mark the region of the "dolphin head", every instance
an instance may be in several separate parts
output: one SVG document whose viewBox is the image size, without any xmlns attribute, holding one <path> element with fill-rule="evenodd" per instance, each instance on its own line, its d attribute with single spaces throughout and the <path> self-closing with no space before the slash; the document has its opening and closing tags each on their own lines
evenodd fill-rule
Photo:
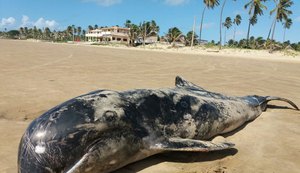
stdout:
<svg viewBox="0 0 300 173">
<path fill-rule="evenodd" d="M 66 102 L 50 110 L 35 120 L 30 124 L 22 138 L 19 146 L 18 165 L 19 173 L 36 172 L 42 173 L 51 172 L 74 172 L 78 172 L 101 171 L 113 169 L 122 166 L 115 157 L 120 153 L 118 149 L 122 150 L 124 147 L 129 146 L 128 142 L 138 141 L 132 132 L 125 115 L 128 110 L 128 104 L 122 101 L 116 96 L 112 94 L 100 94 L 100 92 L 76 98 Z M 125 150 L 125 152 L 134 152 L 139 148 L 134 146 Z M 95 167 L 97 162 L 99 166 Z"/>
</svg>

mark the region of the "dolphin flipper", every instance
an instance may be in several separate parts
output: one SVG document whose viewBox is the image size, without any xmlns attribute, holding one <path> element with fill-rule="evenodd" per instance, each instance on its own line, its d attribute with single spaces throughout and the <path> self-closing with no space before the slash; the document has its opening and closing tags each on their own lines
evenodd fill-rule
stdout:
<svg viewBox="0 0 300 173">
<path fill-rule="evenodd" d="M 205 90 L 205 89 L 195 84 L 193 84 L 193 83 L 186 80 L 179 76 L 176 76 L 175 81 L 175 83 L 176 87 L 180 87 L 179 88 L 183 87 L 187 87 L 196 89 L 201 90 Z"/>
<path fill-rule="evenodd" d="M 158 143 L 151 147 L 151 149 L 157 150 L 170 151 L 182 151 L 201 152 L 205 152 L 229 149 L 235 146 L 234 145 L 233 143 L 225 142 L 218 142 L 206 141 L 189 139 L 177 138 L 171 138 L 167 140 L 160 143 Z"/>
</svg>

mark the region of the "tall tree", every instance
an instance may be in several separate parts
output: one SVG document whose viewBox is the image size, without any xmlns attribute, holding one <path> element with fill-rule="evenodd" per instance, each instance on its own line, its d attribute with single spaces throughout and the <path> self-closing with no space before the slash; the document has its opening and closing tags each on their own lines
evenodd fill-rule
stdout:
<svg viewBox="0 0 300 173">
<path fill-rule="evenodd" d="M 34 26 L 33 31 L 33 38 L 36 39 L 38 38 L 38 30 L 36 26 Z"/>
<path fill-rule="evenodd" d="M 271 41 L 275 40 L 274 39 L 276 24 L 277 22 L 281 22 L 286 21 L 288 20 L 288 16 L 292 14 L 292 11 L 287 9 L 289 8 L 293 5 L 293 1 L 289 0 L 274 0 L 275 4 L 276 2 L 276 7 L 272 10 L 271 10 L 270 14 L 271 16 L 274 12 L 275 14 L 275 16 L 272 34 Z"/>
<path fill-rule="evenodd" d="M 283 40 L 283 44 L 285 42 L 286 30 L 286 29 L 290 29 L 291 25 L 293 24 L 292 19 L 288 18 L 289 19 L 285 20 L 284 24 L 283 22 L 284 31 Z"/>
<path fill-rule="evenodd" d="M 227 30 L 232 26 L 232 21 L 230 17 L 227 17 L 225 20 L 225 22 L 223 24 L 224 28 L 225 26 Z M 224 46 L 226 43 L 226 31 L 225 29 L 224 40 Z"/>
<path fill-rule="evenodd" d="M 38 32 L 37 39 L 42 39 L 43 37 L 43 33 L 42 29 L 38 29 Z"/>
<path fill-rule="evenodd" d="M 94 29 L 90 24 L 88 27 L 88 31 L 90 31 Z"/>
<path fill-rule="evenodd" d="M 82 30 L 82 37 L 85 42 L 86 40 L 85 36 L 86 34 L 86 30 Z"/>
<path fill-rule="evenodd" d="M 49 27 L 47 27 L 44 29 L 44 33 L 42 34 L 44 34 L 44 38 L 47 40 L 49 40 L 51 36 L 51 29 L 50 31 Z"/>
<path fill-rule="evenodd" d="M 25 35 L 24 30 L 24 28 L 22 27 L 19 28 L 20 36 L 21 37 Z"/>
<path fill-rule="evenodd" d="M 237 15 L 236 16 L 233 22 L 234 26 L 234 30 L 233 39 L 235 42 L 236 28 L 236 27 L 240 25 L 242 20 L 242 18 L 239 14 Z"/>
<path fill-rule="evenodd" d="M 24 33 L 26 38 L 27 38 L 29 33 L 28 32 L 28 27 L 24 27 Z"/>
<path fill-rule="evenodd" d="M 166 37 L 169 43 L 171 43 L 174 48 L 175 46 L 175 42 L 179 40 L 183 37 L 184 37 L 182 33 L 177 27 L 174 27 L 169 29 L 167 34 Z"/>
<path fill-rule="evenodd" d="M 73 27 L 72 26 L 68 26 L 66 30 L 65 31 L 68 41 L 69 39 L 70 41 L 73 34 Z"/>
<path fill-rule="evenodd" d="M 213 9 L 214 7 L 219 5 L 219 0 L 203 0 L 204 5 L 205 5 L 202 12 L 200 27 L 200 32 L 199 37 L 200 43 L 202 38 L 202 33 L 203 23 L 204 15 L 206 8 L 211 9 L 209 8 Z"/>
<path fill-rule="evenodd" d="M 145 23 L 144 21 L 142 25 L 141 23 L 139 27 L 140 33 L 141 38 L 142 36 L 143 42 L 143 46 L 145 46 L 145 42 L 147 38 L 147 37 L 152 36 L 157 36 L 159 31 L 159 27 L 154 20 L 146 22 Z"/>
<path fill-rule="evenodd" d="M 267 9 L 267 7 L 262 3 L 268 1 L 266 0 L 250 0 L 249 2 L 245 4 L 244 8 L 247 9 L 249 8 L 248 15 L 249 13 L 249 20 L 247 36 L 247 45 L 249 45 L 250 28 L 250 26 L 255 24 L 256 23 L 257 23 L 257 15 L 263 15 L 263 9 Z M 255 20 L 256 22 L 254 22 Z"/>
<path fill-rule="evenodd" d="M 79 25 L 77 28 L 77 35 L 79 39 L 80 41 L 81 39 L 81 35 L 82 29 Z"/>
<path fill-rule="evenodd" d="M 219 49 L 223 48 L 222 47 L 222 43 L 221 45 L 222 41 L 222 27 L 223 13 L 225 5 L 227 1 L 228 0 L 224 0 L 224 1 L 221 8 L 220 19 L 220 27 L 219 25 L 220 29 L 219 27 L 220 31 L 219 33 L 220 37 L 220 40 Z M 237 0 L 232 0 L 235 1 Z"/>
<path fill-rule="evenodd" d="M 125 24 L 124 25 L 125 27 L 130 29 L 129 34 L 129 44 L 130 46 L 134 46 L 135 44 L 135 42 L 140 32 L 140 28 L 135 24 L 133 24 L 130 20 L 126 20 Z"/>
<path fill-rule="evenodd" d="M 187 45 L 191 46 L 192 42 L 195 46 L 197 44 L 197 40 L 198 36 L 194 33 L 192 32 L 194 31 L 189 31 L 186 35 L 186 41 Z"/>
</svg>

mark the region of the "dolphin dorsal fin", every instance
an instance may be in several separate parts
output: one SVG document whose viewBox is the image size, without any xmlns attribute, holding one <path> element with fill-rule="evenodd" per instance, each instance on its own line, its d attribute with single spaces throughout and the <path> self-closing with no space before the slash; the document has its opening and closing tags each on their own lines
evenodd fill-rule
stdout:
<svg viewBox="0 0 300 173">
<path fill-rule="evenodd" d="M 201 87 L 194 84 L 193 83 L 186 80 L 179 76 L 176 76 L 175 81 L 175 86 L 180 88 L 185 87 L 195 88 L 201 90 L 205 90 L 205 89 Z"/>
</svg>

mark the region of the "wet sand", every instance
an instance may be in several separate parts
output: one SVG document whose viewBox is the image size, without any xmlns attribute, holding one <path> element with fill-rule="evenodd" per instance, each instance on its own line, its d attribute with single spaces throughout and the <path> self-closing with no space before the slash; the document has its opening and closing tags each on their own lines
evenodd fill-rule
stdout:
<svg viewBox="0 0 300 173">
<path fill-rule="evenodd" d="M 130 49 L 122 49 L 36 42 L 4 40 L 0 40 L 0 172 L 13 173 L 17 172 L 16 160 L 19 140 L 22 134 L 31 120 L 56 105 L 73 97 L 98 89 L 126 90 L 136 88 L 152 88 L 173 87 L 175 76 L 179 75 L 209 90 L 226 94 L 239 96 L 255 94 L 260 95 L 271 95 L 285 97 L 293 100 L 299 107 L 300 103 L 300 61 L 289 57 L 276 58 L 255 56 L 250 58 L 220 56 L 219 54 L 207 55 L 167 53 L 152 51 L 138 51 Z M 282 109 L 271 107 L 258 118 L 235 132 L 227 135 L 227 139 L 236 144 L 235 149 L 209 153 L 186 153 L 176 152 L 157 155 L 127 166 L 117 172 L 132 173 L 136 172 L 145 173 L 155 172 L 166 173 L 207 173 L 224 172 L 228 173 L 235 172 L 298 172 L 300 168 L 300 112 L 285 108 L 286 104 L 279 102 L 271 102 L 270 104 L 282 106 Z"/>
</svg>

